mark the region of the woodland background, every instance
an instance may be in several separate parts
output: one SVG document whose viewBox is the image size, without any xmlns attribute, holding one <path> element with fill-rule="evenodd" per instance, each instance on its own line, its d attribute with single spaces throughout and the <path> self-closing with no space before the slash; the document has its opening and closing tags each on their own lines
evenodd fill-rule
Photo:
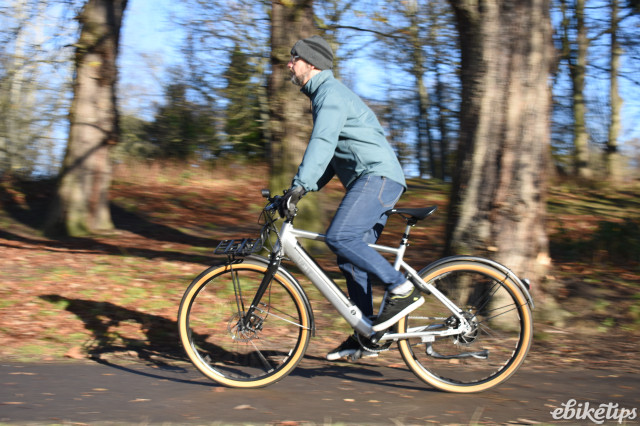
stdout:
<svg viewBox="0 0 640 426">
<path fill-rule="evenodd" d="M 465 2 L 459 1 L 211 1 L 157 2 L 168 9 L 164 24 L 176 43 L 164 52 L 144 53 L 145 33 L 139 30 L 139 60 L 120 61 L 122 26 L 137 0 L 40 1 L 18 0 L 0 4 L 0 178 L 2 270 L 0 335 L 3 356 L 91 357 L 123 350 L 150 357 L 176 349 L 175 314 L 182 290 L 213 259 L 211 252 L 217 240 L 255 232 L 260 188 L 286 189 L 306 145 L 311 121 L 306 98 L 288 81 L 289 50 L 297 39 L 321 33 L 336 51 L 334 74 L 364 97 L 378 115 L 411 183 L 402 205 L 439 205 L 439 215 L 417 233 L 411 250 L 417 267 L 450 252 L 480 254 L 500 260 L 534 282 L 538 344 L 550 354 L 580 353 L 573 359 L 597 363 L 602 348 L 626 348 L 639 330 L 640 234 L 640 134 L 637 129 L 640 53 L 637 41 L 640 31 L 640 7 L 634 0 L 510 1 Z M 335 182 L 325 191 L 304 198 L 301 221 L 322 231 L 343 190 Z M 345 333 L 324 307 L 319 314 L 338 333 Z M 141 78 L 139 82 L 118 79 L 131 66 Z M 319 251 L 323 265 L 332 268 L 332 255 Z M 147 78 L 154 81 L 161 93 L 150 93 Z M 389 224 L 389 239 L 401 231 Z M 635 357 L 625 350 L 613 358 Z M 587 335 L 594 345 L 580 347 Z"/>
</svg>

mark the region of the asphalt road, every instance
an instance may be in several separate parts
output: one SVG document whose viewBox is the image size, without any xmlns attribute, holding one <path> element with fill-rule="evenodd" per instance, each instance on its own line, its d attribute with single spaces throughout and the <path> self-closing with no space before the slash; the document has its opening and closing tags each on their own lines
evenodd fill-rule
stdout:
<svg viewBox="0 0 640 426">
<path fill-rule="evenodd" d="M 293 373 L 277 384 L 262 389 L 242 390 L 220 387 L 205 378 L 189 364 L 182 362 L 167 363 L 118 359 L 108 362 L 78 361 L 62 363 L 24 363 L 0 362 L 0 423 L 51 424 L 55 423 L 106 424 L 277 424 L 283 425 L 330 424 L 386 425 L 465 424 L 533 424 L 538 423 L 597 424 L 600 419 L 606 424 L 616 424 L 624 414 L 623 424 L 640 424 L 640 375 L 611 370 L 591 370 L 576 368 L 554 368 L 538 365 L 526 365 L 509 381 L 496 389 L 479 394 L 461 395 L 439 392 L 418 380 L 411 372 L 391 358 L 380 357 L 376 360 L 358 363 L 330 363 L 318 358 L 305 359 Z"/>
</svg>

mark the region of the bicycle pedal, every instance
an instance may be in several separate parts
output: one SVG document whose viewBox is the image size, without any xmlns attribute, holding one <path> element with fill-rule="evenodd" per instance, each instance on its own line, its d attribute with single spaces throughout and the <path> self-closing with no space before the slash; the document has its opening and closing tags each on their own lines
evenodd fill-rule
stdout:
<svg viewBox="0 0 640 426">
<path fill-rule="evenodd" d="M 362 349 L 357 349 L 354 353 L 348 356 L 348 359 L 353 362 L 358 360 L 363 357 L 362 356 L 363 352 Z"/>
</svg>

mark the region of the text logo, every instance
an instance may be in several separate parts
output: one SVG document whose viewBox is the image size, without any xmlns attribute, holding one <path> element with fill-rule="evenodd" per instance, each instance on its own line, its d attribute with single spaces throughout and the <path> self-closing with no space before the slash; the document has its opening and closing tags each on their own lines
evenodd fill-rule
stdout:
<svg viewBox="0 0 640 426">
<path fill-rule="evenodd" d="M 596 406 L 591 406 L 589 402 L 579 403 L 574 399 L 571 399 L 565 403 L 561 403 L 561 407 L 555 409 L 550 412 L 551 416 L 556 420 L 587 420 L 597 424 L 601 424 L 608 420 L 616 420 L 620 425 L 623 421 L 636 419 L 637 415 L 636 408 L 629 409 L 620 407 L 618 403 L 603 403 Z"/>
</svg>

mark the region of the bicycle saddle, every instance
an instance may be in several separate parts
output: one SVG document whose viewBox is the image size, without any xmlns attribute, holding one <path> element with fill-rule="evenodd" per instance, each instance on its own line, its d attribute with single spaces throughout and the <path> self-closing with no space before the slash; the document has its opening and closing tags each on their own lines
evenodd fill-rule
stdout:
<svg viewBox="0 0 640 426">
<path fill-rule="evenodd" d="M 390 216 L 394 214 L 399 214 L 408 221 L 410 221 L 414 223 L 425 218 L 433 213 L 437 210 L 437 206 L 430 206 L 432 207 L 420 208 L 397 208 L 391 209 L 385 212 L 386 216 Z"/>
</svg>

